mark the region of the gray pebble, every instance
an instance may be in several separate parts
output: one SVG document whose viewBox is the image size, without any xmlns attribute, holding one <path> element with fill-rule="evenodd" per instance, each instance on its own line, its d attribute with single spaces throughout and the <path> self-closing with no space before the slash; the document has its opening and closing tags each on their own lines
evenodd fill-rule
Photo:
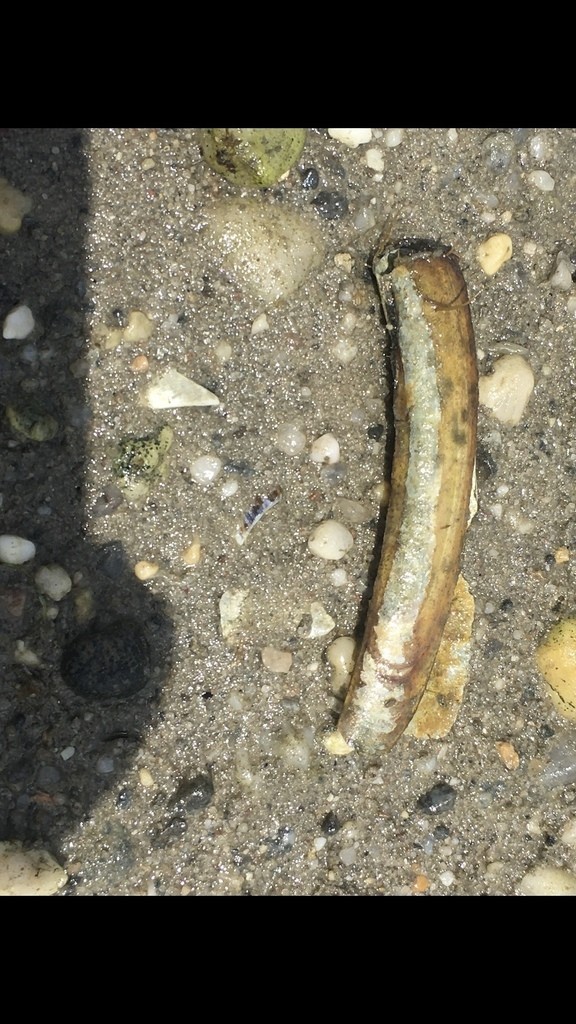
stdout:
<svg viewBox="0 0 576 1024">
<path fill-rule="evenodd" d="M 418 800 L 418 806 L 427 813 L 432 815 L 445 813 L 453 808 L 456 800 L 457 794 L 456 790 L 446 782 L 440 782 L 434 786 L 428 791 L 420 796 Z"/>
</svg>

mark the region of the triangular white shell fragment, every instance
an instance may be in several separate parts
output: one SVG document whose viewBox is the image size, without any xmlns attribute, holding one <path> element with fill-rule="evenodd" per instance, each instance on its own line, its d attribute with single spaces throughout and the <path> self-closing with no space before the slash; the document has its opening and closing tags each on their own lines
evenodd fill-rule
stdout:
<svg viewBox="0 0 576 1024">
<path fill-rule="evenodd" d="M 154 409 L 166 409 L 182 407 L 199 407 L 216 406 L 220 405 L 220 400 L 216 395 L 174 369 L 169 369 L 154 379 L 144 393 L 144 403 Z"/>
</svg>

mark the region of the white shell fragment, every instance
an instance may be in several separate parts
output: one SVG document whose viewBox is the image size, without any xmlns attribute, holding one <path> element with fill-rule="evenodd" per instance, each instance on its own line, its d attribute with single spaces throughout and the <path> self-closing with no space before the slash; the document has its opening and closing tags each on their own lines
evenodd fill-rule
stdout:
<svg viewBox="0 0 576 1024">
<path fill-rule="evenodd" d="M 35 557 L 36 548 L 33 542 L 18 536 L 6 534 L 7 535 L 0 535 L 0 562 L 12 565 L 21 565 Z"/>
<path fill-rule="evenodd" d="M 310 606 L 311 623 L 308 637 L 312 639 L 326 635 L 334 629 L 336 624 L 334 619 L 328 613 L 320 602 L 312 602 Z"/>
<path fill-rule="evenodd" d="M 239 629 L 239 621 L 241 614 L 243 605 L 249 592 L 244 589 L 226 590 L 222 595 L 219 602 L 220 624 L 221 631 L 223 638 L 229 642 L 232 642 Z"/>
<path fill-rule="evenodd" d="M 519 354 L 510 354 L 502 357 L 495 362 L 492 374 L 479 378 L 479 400 L 482 405 L 489 409 L 497 420 L 506 426 L 515 426 L 521 421 L 534 387 L 534 375 L 529 363 Z"/>
<path fill-rule="evenodd" d="M 317 463 L 330 464 L 337 464 L 340 458 L 340 447 L 337 438 L 331 433 L 327 433 L 315 439 L 311 447 L 310 456 L 310 460 Z"/>
<path fill-rule="evenodd" d="M 352 148 L 356 148 L 360 145 L 370 142 L 372 138 L 372 128 L 328 128 L 328 133 L 330 137 Z"/>
<path fill-rule="evenodd" d="M 326 520 L 318 525 L 312 532 L 308 541 L 308 547 L 313 555 L 328 560 L 340 560 L 352 548 L 354 541 L 352 534 L 344 525 L 335 520 Z"/>
<path fill-rule="evenodd" d="M 509 235 L 502 233 L 496 233 L 480 244 L 477 249 L 477 258 L 484 272 L 489 276 L 493 275 L 511 258 L 513 250 L 512 241 Z"/>
<path fill-rule="evenodd" d="M 0 896 L 52 896 L 67 883 L 68 875 L 47 850 L 39 849 L 26 850 L 21 842 L 14 841 L 2 841 L 0 845 Z"/>
<path fill-rule="evenodd" d="M 12 310 L 5 318 L 3 326 L 3 338 L 9 340 L 22 340 L 28 337 L 34 329 L 35 323 L 32 312 L 28 306 L 24 305 L 19 305 Z"/>
<path fill-rule="evenodd" d="M 32 201 L 4 178 L 0 178 L 0 235 L 16 233 L 20 228 L 22 223 L 22 218 L 32 209 Z"/>
<path fill-rule="evenodd" d="M 220 406 L 220 400 L 216 395 L 174 369 L 169 369 L 154 380 L 147 389 L 144 395 L 145 404 L 154 409 L 167 409 L 183 407 L 197 407 Z"/>
</svg>

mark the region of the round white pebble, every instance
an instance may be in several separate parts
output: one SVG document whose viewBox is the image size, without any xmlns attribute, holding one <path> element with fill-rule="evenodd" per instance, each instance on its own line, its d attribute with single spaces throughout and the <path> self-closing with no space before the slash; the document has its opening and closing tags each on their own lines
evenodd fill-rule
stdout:
<svg viewBox="0 0 576 1024">
<path fill-rule="evenodd" d="M 339 462 L 340 456 L 340 447 L 337 439 L 332 433 L 326 433 L 317 438 L 311 445 L 310 460 L 317 463 L 330 464 L 335 464 Z"/>
<path fill-rule="evenodd" d="M 304 449 L 306 445 L 306 433 L 295 423 L 284 423 L 279 426 L 277 433 L 276 443 L 278 448 L 285 454 L 293 456 L 301 453 Z"/>
<path fill-rule="evenodd" d="M 401 144 L 404 138 L 404 129 L 398 128 L 390 128 L 385 131 L 384 136 L 384 143 L 389 148 L 394 148 Z"/>
<path fill-rule="evenodd" d="M 528 362 L 519 354 L 510 354 L 502 357 L 495 362 L 492 374 L 480 378 L 479 385 L 479 399 L 481 404 L 489 409 L 498 421 L 508 426 L 517 425 L 522 418 L 534 387 L 534 375 Z"/>
<path fill-rule="evenodd" d="M 35 556 L 36 550 L 34 543 L 24 538 L 13 535 L 0 535 L 0 562 L 5 564 L 18 565 L 23 564 L 31 559 Z"/>
<path fill-rule="evenodd" d="M 356 148 L 360 145 L 370 142 L 372 138 L 372 128 L 328 128 L 328 134 L 334 139 L 352 148 Z"/>
<path fill-rule="evenodd" d="M 25 305 L 19 305 L 12 310 L 5 318 L 3 328 L 3 337 L 8 340 L 21 340 L 27 338 L 33 331 L 35 324 L 33 315 L 29 307 Z"/>
<path fill-rule="evenodd" d="M 204 486 L 208 486 L 214 482 L 222 470 L 223 464 L 221 460 L 216 456 L 212 455 L 205 455 L 198 458 L 191 464 L 190 469 L 191 478 L 196 482 Z"/>
<path fill-rule="evenodd" d="M 528 176 L 531 183 L 537 188 L 542 191 L 549 192 L 553 190 L 555 186 L 555 180 L 547 171 L 541 170 L 534 170 Z"/>
<path fill-rule="evenodd" d="M 72 587 L 72 581 L 65 569 L 58 565 L 47 565 L 40 568 L 36 573 L 34 578 L 38 591 L 52 600 L 57 602 L 63 599 L 70 591 Z"/>
<path fill-rule="evenodd" d="M 340 560 L 352 548 L 354 541 L 352 534 L 344 525 L 335 520 L 326 520 L 318 525 L 312 532 L 308 541 L 308 547 L 313 555 L 328 560 Z"/>
<path fill-rule="evenodd" d="M 511 258 L 513 250 L 512 240 L 509 235 L 502 233 L 496 233 L 488 238 L 477 247 L 477 258 L 484 272 L 489 276 L 493 275 Z"/>
<path fill-rule="evenodd" d="M 520 895 L 529 896 L 576 896 L 576 876 L 568 870 L 551 866 L 542 866 L 535 867 L 526 873 L 517 885 L 517 890 Z"/>
</svg>

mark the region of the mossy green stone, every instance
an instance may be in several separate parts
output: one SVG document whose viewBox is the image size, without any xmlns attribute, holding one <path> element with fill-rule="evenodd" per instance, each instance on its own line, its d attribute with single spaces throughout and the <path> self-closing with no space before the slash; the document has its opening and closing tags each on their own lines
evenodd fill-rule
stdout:
<svg viewBox="0 0 576 1024">
<path fill-rule="evenodd" d="M 274 184 L 291 168 L 301 155 L 306 139 L 306 129 L 288 128 L 209 128 L 200 130 L 200 144 L 203 155 L 210 167 L 231 182 L 242 187 L 266 188 Z"/>
</svg>

